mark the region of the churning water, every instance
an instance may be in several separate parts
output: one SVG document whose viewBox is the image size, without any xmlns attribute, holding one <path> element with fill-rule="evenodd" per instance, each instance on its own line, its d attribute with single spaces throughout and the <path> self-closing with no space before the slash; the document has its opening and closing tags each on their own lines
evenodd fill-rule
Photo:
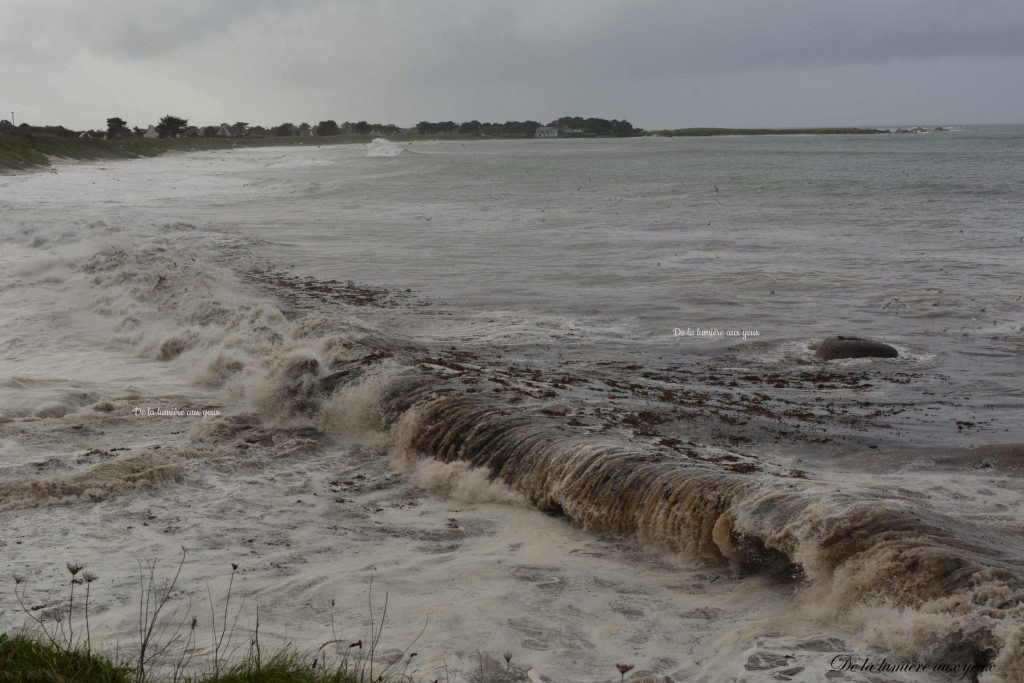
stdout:
<svg viewBox="0 0 1024 683">
<path fill-rule="evenodd" d="M 172 571 L 182 545 L 189 551 L 174 601 L 177 620 L 208 613 L 206 584 L 217 601 L 237 563 L 234 591 L 245 596 L 238 629 L 245 642 L 258 604 L 263 637 L 314 648 L 328 639 L 365 639 L 388 593 L 381 662 L 417 651 L 407 670 L 423 680 L 501 680 L 618 681 L 618 661 L 657 681 L 921 681 L 962 679 L 1020 680 L 1024 658 L 1024 516 L 1020 504 L 1024 471 L 1024 282 L 1024 127 L 981 127 L 942 133 L 867 136 L 437 142 L 249 149 L 57 168 L 56 172 L 0 177 L 0 573 L 0 629 L 25 623 L 11 576 L 18 574 L 32 613 L 54 616 L 65 606 L 63 562 L 78 561 L 100 577 L 91 587 L 93 640 L 131 642 L 137 611 L 138 559 Z M 896 346 L 899 358 L 817 361 L 815 343 L 833 334 L 868 336 Z M 865 659 L 920 665 L 921 671 L 879 672 L 845 665 Z"/>
</svg>

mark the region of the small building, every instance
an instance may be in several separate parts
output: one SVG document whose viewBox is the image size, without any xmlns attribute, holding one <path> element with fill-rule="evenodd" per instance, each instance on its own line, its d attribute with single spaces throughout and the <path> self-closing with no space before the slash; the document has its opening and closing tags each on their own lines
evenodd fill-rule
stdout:
<svg viewBox="0 0 1024 683">
<path fill-rule="evenodd" d="M 159 138 L 159 134 L 154 125 L 150 125 L 146 131 L 144 132 L 142 137 L 152 139 Z"/>
<path fill-rule="evenodd" d="M 227 124 L 222 124 L 216 133 L 217 137 L 227 138 L 232 137 L 232 133 Z"/>
<path fill-rule="evenodd" d="M 558 129 L 554 127 L 550 126 L 541 126 L 536 129 L 535 134 L 535 138 L 554 138 L 558 137 Z"/>
</svg>

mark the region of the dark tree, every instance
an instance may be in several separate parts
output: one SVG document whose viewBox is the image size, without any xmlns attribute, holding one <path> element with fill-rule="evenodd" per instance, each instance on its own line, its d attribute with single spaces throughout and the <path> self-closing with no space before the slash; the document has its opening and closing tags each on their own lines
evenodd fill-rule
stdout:
<svg viewBox="0 0 1024 683">
<path fill-rule="evenodd" d="M 113 138 L 122 137 L 130 133 L 130 130 L 126 121 L 118 117 L 113 117 L 106 120 L 107 128 L 107 138 Z"/>
<path fill-rule="evenodd" d="M 284 123 L 271 129 L 272 136 L 280 137 L 296 136 L 296 127 L 291 123 Z"/>
<path fill-rule="evenodd" d="M 360 121 L 351 125 L 351 129 L 355 134 L 365 135 L 370 133 L 372 129 L 369 123 L 365 121 Z"/>
<path fill-rule="evenodd" d="M 628 137 L 634 135 L 635 131 L 633 125 L 629 122 L 625 120 L 617 121 L 619 120 L 613 120 L 611 130 L 614 135 L 620 137 Z"/>
<path fill-rule="evenodd" d="M 471 120 L 473 121 L 463 122 L 458 128 L 458 133 L 468 135 L 479 135 L 481 132 L 482 123 L 476 120 Z"/>
<path fill-rule="evenodd" d="M 317 134 L 320 136 L 331 136 L 340 134 L 340 129 L 335 120 L 326 120 L 319 123 L 317 127 Z"/>
<path fill-rule="evenodd" d="M 208 126 L 202 129 L 202 133 L 203 137 L 210 138 L 216 137 L 219 128 L 215 126 Z"/>
<path fill-rule="evenodd" d="M 249 125 L 249 122 L 239 121 L 229 127 L 230 131 L 234 137 L 244 136 Z"/>
<path fill-rule="evenodd" d="M 555 121 L 548 124 L 554 127 L 564 127 L 573 130 L 577 129 L 582 130 L 587 126 L 584 118 L 577 116 L 564 116 Z"/>
<path fill-rule="evenodd" d="M 188 123 L 187 119 L 182 118 L 171 115 L 167 115 L 162 118 L 155 128 L 161 138 L 171 138 L 178 137 L 188 127 Z"/>
</svg>

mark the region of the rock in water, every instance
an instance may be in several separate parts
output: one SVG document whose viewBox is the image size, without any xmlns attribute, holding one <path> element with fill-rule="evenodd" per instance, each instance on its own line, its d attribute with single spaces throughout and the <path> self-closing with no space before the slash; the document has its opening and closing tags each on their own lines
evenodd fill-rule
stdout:
<svg viewBox="0 0 1024 683">
<path fill-rule="evenodd" d="M 898 357 L 898 352 L 894 347 L 880 342 L 852 337 L 835 336 L 825 339 L 819 346 L 816 352 L 817 358 L 827 361 L 836 359 L 870 357 L 893 358 Z"/>
</svg>

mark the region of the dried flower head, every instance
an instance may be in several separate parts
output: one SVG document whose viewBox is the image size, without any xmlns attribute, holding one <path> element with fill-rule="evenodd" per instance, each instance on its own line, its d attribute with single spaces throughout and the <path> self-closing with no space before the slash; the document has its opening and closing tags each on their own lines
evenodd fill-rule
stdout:
<svg viewBox="0 0 1024 683">
<path fill-rule="evenodd" d="M 93 582 L 99 578 L 96 575 L 90 572 L 83 572 L 82 578 L 84 582 L 88 584 Z"/>
<path fill-rule="evenodd" d="M 191 618 L 190 624 L 191 630 L 195 630 L 198 622 L 197 617 L 193 616 Z"/>
<path fill-rule="evenodd" d="M 237 563 L 231 563 L 231 566 L 233 571 L 237 571 L 239 566 Z"/>
<path fill-rule="evenodd" d="M 510 662 L 512 658 L 512 653 L 508 652 L 505 652 L 503 656 L 507 664 L 510 664 Z"/>
<path fill-rule="evenodd" d="M 16 584 L 20 584 L 25 582 L 26 581 L 26 577 L 22 575 L 16 574 L 13 577 Z"/>
<path fill-rule="evenodd" d="M 361 639 L 356 642 L 350 644 L 349 648 L 356 647 L 360 649 L 362 649 L 363 644 Z"/>
<path fill-rule="evenodd" d="M 623 675 L 628 672 L 635 668 L 632 664 L 617 663 L 616 667 L 620 673 Z"/>
<path fill-rule="evenodd" d="M 67 563 L 66 567 L 68 571 L 72 576 L 76 576 L 83 568 L 83 566 L 75 563 Z"/>
</svg>

